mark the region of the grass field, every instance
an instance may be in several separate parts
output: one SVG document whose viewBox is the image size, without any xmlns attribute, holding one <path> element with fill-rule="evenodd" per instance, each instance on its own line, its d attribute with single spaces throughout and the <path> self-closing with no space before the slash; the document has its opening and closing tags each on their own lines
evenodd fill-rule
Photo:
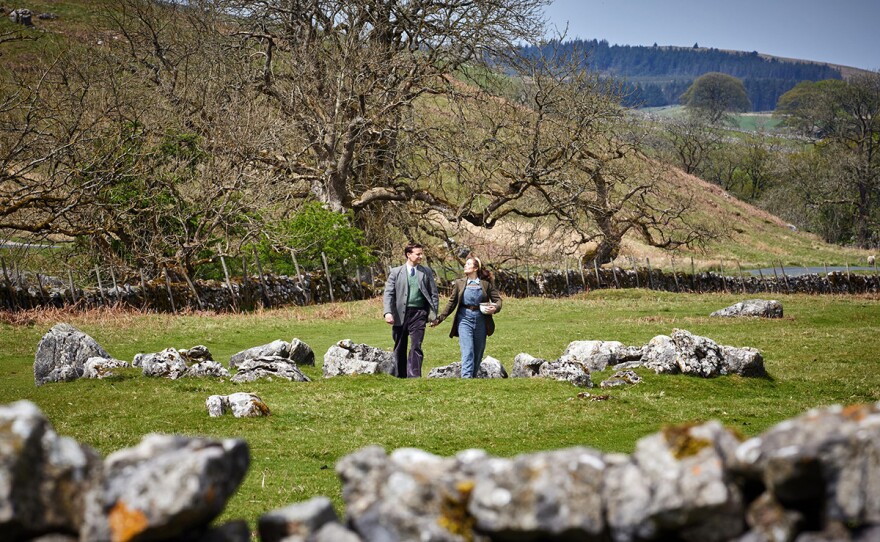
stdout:
<svg viewBox="0 0 880 542">
<path fill-rule="evenodd" d="M 771 378 L 723 377 L 709 380 L 639 371 L 645 382 L 626 389 L 590 390 L 611 395 L 606 402 L 578 398 L 579 387 L 537 379 L 478 380 L 399 380 L 385 376 L 321 378 L 320 361 L 329 346 L 343 338 L 386 348 L 391 346 L 390 330 L 380 317 L 379 300 L 221 316 L 202 314 L 179 316 L 100 312 L 83 315 L 39 313 L 9 317 L 0 326 L 0 395 L 5 403 L 23 399 L 34 401 L 48 416 L 58 432 L 95 447 L 103 454 L 138 443 L 145 433 L 156 432 L 243 438 L 251 445 L 252 463 L 247 477 L 222 518 L 245 518 L 254 528 L 261 513 L 318 495 L 330 496 L 341 509 L 340 487 L 333 470 L 338 458 L 373 443 L 387 448 L 416 447 L 444 456 L 469 448 L 481 448 L 500 456 L 579 445 L 607 451 L 632 452 L 636 440 L 669 424 L 716 418 L 745 436 L 756 435 L 775 423 L 816 406 L 880 401 L 880 297 L 780 296 L 787 317 L 777 320 L 707 318 L 708 313 L 742 299 L 732 295 L 687 295 L 631 290 L 596 292 L 568 299 L 509 299 L 497 319 L 498 329 L 486 351 L 510 369 L 518 352 L 555 360 L 572 340 L 602 339 L 642 346 L 654 336 L 682 328 L 725 344 L 760 348 Z M 224 365 L 234 352 L 278 339 L 300 338 L 314 348 L 319 366 L 305 369 L 313 383 L 261 382 L 240 386 L 212 379 L 165 380 L 144 378 L 136 368 L 106 380 L 34 386 L 32 364 L 38 340 L 55 322 L 68 321 L 92 336 L 114 356 L 129 361 L 138 353 L 205 344 Z M 272 409 L 272 416 L 260 419 L 208 418 L 204 403 L 208 395 L 248 391 L 259 394 Z M 449 322 L 426 333 L 426 370 L 458 359 L 458 343 L 448 338 Z M 610 370 L 592 376 L 596 384 L 611 374 Z"/>
</svg>

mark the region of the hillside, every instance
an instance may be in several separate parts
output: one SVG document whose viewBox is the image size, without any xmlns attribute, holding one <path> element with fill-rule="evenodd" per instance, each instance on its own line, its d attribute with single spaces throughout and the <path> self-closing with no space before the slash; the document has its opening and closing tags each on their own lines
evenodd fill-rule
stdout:
<svg viewBox="0 0 880 542">
<path fill-rule="evenodd" d="M 775 109 L 778 98 L 801 81 L 815 81 L 849 77 L 861 70 L 802 59 L 781 58 L 759 53 L 695 47 L 609 45 L 606 40 L 574 40 L 561 43 L 550 42 L 541 47 L 525 48 L 526 53 L 537 54 L 554 49 L 565 51 L 579 49 L 587 52 L 590 69 L 625 82 L 628 106 L 653 107 L 679 103 L 679 97 L 690 85 L 696 77 L 709 72 L 721 72 L 741 79 L 749 95 L 753 111 L 767 111 Z"/>
<path fill-rule="evenodd" d="M 793 231 L 782 221 L 730 196 L 717 187 L 674 169 L 664 169 L 663 177 L 676 194 L 693 194 L 696 219 L 702 223 L 722 226 L 719 230 L 725 234 L 703 248 L 680 252 L 674 256 L 676 262 L 693 257 L 697 268 L 716 266 L 722 261 L 740 263 L 743 267 L 764 266 L 780 262 L 797 265 L 845 264 L 863 261 L 867 253 L 828 245 L 812 235 Z M 56 44 L 61 47 L 71 39 L 87 45 L 113 38 L 102 28 L 101 9 L 105 4 L 99 0 L 86 2 L 34 2 L 27 5 L 34 13 L 51 12 L 57 14 L 58 19 L 34 20 L 36 29 L 24 29 L 24 36 L 40 38 L 35 41 L 5 43 L 0 51 L 6 66 L 24 64 L 47 44 Z M 537 265 L 560 265 L 559 252 L 552 242 L 540 244 L 517 237 L 514 225 L 500 225 L 489 231 L 471 231 L 467 242 L 483 254 L 514 252 L 500 249 L 501 245 L 515 242 L 527 248 L 530 257 Z M 659 250 L 647 247 L 635 238 L 626 240 L 618 265 L 628 266 L 630 257 L 642 261 L 647 257 L 654 266 L 670 268 L 673 258 Z M 0 22 L 0 34 L 22 31 L 4 16 Z M 22 1 L 6 8 L 24 6 Z"/>
</svg>

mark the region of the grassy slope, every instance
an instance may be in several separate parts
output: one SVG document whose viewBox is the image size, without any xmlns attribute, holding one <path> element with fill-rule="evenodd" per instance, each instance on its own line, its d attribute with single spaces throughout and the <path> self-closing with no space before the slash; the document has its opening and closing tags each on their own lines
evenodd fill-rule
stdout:
<svg viewBox="0 0 880 542">
<path fill-rule="evenodd" d="M 628 268 L 633 257 L 645 265 L 645 257 L 649 258 L 652 266 L 669 269 L 674 265 L 688 267 L 690 258 L 694 258 L 697 269 L 718 268 L 723 260 L 734 269 L 737 260 L 743 268 L 763 267 L 782 262 L 788 265 L 855 264 L 864 262 L 869 252 L 829 245 L 816 236 L 800 232 L 793 232 L 777 218 L 727 195 L 717 187 L 671 168 L 665 178 L 675 186 L 678 193 L 693 193 L 696 197 L 697 214 L 703 222 L 725 225 L 724 230 L 731 235 L 705 246 L 705 250 L 684 251 L 672 256 L 666 253 L 646 246 L 636 238 L 627 239 L 617 264 Z M 59 15 L 59 19 L 50 21 L 34 20 L 38 30 L 26 31 L 29 35 L 42 36 L 40 40 L 5 44 L 2 50 L 5 60 L 11 59 L 13 63 L 23 62 L 53 40 L 75 39 L 84 43 L 101 39 L 109 39 L 105 32 L 91 29 L 101 27 L 102 6 L 107 4 L 101 0 L 86 0 L 79 2 L 34 1 L 27 5 L 35 14 L 50 11 Z M 0 20 L 0 31 L 18 28 L 3 16 Z M 549 266 L 564 265 L 552 260 L 556 253 L 549 253 Z M 665 114 L 677 114 L 678 108 L 665 108 Z M 8 8 L 24 7 L 22 2 L 13 2 Z"/>
<path fill-rule="evenodd" d="M 868 251 L 829 244 L 814 234 L 793 230 L 779 218 L 753 206 L 730 195 L 718 186 L 673 168 L 664 178 L 676 188 L 677 193 L 693 195 L 696 214 L 703 221 L 720 226 L 724 236 L 710 243 L 702 250 L 682 251 L 675 256 L 677 269 L 689 269 L 689 258 L 694 257 L 696 268 L 719 268 L 723 259 L 726 272 L 736 272 L 736 261 L 744 269 L 780 264 L 796 266 L 809 265 L 820 266 L 824 263 L 830 265 L 864 265 Z M 652 265 L 668 268 L 673 264 L 669 255 L 640 243 L 637 239 L 631 238 L 626 244 L 622 256 L 632 256 L 644 262 L 644 257 L 649 257 Z"/>
<path fill-rule="evenodd" d="M 252 464 L 247 478 L 223 517 L 247 519 L 253 526 L 260 513 L 322 493 L 342 504 L 333 466 L 341 456 L 372 443 L 391 449 L 412 446 L 445 456 L 474 446 L 500 456 L 579 445 L 607 451 L 631 452 L 637 439 L 671 423 L 716 419 L 748 436 L 817 405 L 880 401 L 880 298 L 781 296 L 787 318 L 772 321 L 709 319 L 706 314 L 740 299 L 732 295 L 681 295 L 633 290 L 597 292 L 565 300 L 508 300 L 486 352 L 509 368 L 519 351 L 554 360 L 572 340 L 603 339 L 638 345 L 680 327 L 725 344 L 758 347 L 763 353 L 771 379 L 720 378 L 708 380 L 678 376 L 661 376 L 639 369 L 646 381 L 632 388 L 590 391 L 610 394 L 611 400 L 598 402 L 577 398 L 578 389 L 565 383 L 519 379 L 487 381 L 432 380 L 399 380 L 388 377 L 345 377 L 323 380 L 319 368 L 305 368 L 313 383 L 259 382 L 243 386 L 210 379 L 172 381 L 143 378 L 135 368 L 109 380 L 33 386 L 32 362 L 38 340 L 55 321 L 69 321 L 92 336 L 117 358 L 131 360 L 135 353 L 205 344 L 223 364 L 237 351 L 276 339 L 300 338 L 313 347 L 319 362 L 330 345 L 343 338 L 390 349 L 390 329 L 380 318 L 379 300 L 231 316 L 103 315 L 42 314 L 28 325 L 0 324 L 0 394 L 4 403 L 26 398 L 39 404 L 59 432 L 97 448 L 103 454 L 136 444 L 145 433 L 158 432 L 245 438 L 251 447 Z M 265 419 L 208 418 L 204 404 L 208 395 L 255 391 L 270 405 L 273 415 Z M 458 348 L 446 324 L 426 333 L 426 370 L 458 359 Z M 611 372 L 593 375 L 596 384 Z"/>
</svg>

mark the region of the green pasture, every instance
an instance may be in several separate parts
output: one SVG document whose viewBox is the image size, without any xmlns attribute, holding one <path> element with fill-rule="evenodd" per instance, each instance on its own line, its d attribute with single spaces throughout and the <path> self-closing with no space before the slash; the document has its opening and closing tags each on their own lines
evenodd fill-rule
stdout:
<svg viewBox="0 0 880 542">
<path fill-rule="evenodd" d="M 644 382 L 627 388 L 581 390 L 566 383 L 534 379 L 478 380 L 399 380 L 385 376 L 321 378 L 322 355 L 334 342 L 345 338 L 379 347 L 391 348 L 390 328 L 382 321 L 380 300 L 266 311 L 242 315 L 195 314 L 180 316 L 101 312 L 79 315 L 64 313 L 6 314 L 0 324 L 0 395 L 5 403 L 25 399 L 35 402 L 49 417 L 57 431 L 96 448 L 103 454 L 137 444 L 145 433 L 156 432 L 245 439 L 251 448 L 252 466 L 238 493 L 231 500 L 222 519 L 245 518 L 253 527 L 264 512 L 319 495 L 330 496 L 341 510 L 340 486 L 333 467 L 341 457 L 371 443 L 385 448 L 416 447 L 445 457 L 467 448 L 483 448 L 493 455 L 504 456 L 572 446 L 586 446 L 609 452 L 631 453 L 637 440 L 668 424 L 717 419 L 746 437 L 760 433 L 773 424 L 817 406 L 880 401 L 880 298 L 780 295 L 786 317 L 778 320 L 708 318 L 708 313 L 743 299 L 734 295 L 686 295 L 637 290 L 597 291 L 569 299 L 507 299 L 486 352 L 510 369 L 518 352 L 555 360 L 572 340 L 616 340 L 638 346 L 680 327 L 727 345 L 756 347 L 762 351 L 770 378 L 749 379 L 732 376 L 712 379 L 662 375 L 639 369 Z M 258 382 L 241 386 L 215 379 L 151 380 L 133 368 L 109 379 L 34 386 L 32 366 L 38 339 L 56 322 L 67 321 L 91 335 L 115 357 L 131 361 L 136 353 L 205 345 L 223 364 L 237 351 L 279 339 L 301 338 L 315 350 L 319 367 L 303 369 L 312 383 Z M 204 404 L 208 395 L 253 391 L 268 403 L 273 415 L 259 419 L 209 418 Z M 456 361 L 459 349 L 446 323 L 426 333 L 426 370 Z M 610 397 L 600 402 L 577 396 L 582 391 Z M 612 374 L 610 370 L 592 376 L 595 385 Z"/>
</svg>

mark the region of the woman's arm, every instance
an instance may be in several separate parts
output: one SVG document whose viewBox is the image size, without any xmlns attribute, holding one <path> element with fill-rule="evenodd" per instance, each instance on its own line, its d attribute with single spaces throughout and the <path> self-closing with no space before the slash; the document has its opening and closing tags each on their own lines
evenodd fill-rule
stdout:
<svg viewBox="0 0 880 542">
<path fill-rule="evenodd" d="M 454 281 L 453 288 L 448 301 L 445 307 L 441 313 L 438 317 L 438 323 L 439 323 L 446 319 L 455 309 L 457 305 L 460 296 L 459 291 L 459 281 Z"/>
</svg>

